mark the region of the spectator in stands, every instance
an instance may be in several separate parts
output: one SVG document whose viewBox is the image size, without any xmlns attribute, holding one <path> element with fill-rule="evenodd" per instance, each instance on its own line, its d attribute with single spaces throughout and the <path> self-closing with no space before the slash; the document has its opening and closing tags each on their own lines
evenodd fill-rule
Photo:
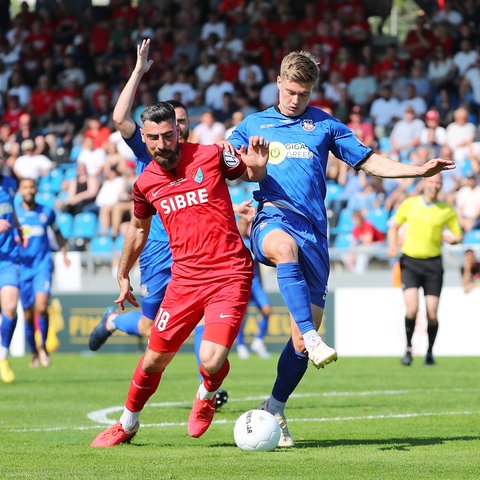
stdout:
<svg viewBox="0 0 480 480">
<path fill-rule="evenodd" d="M 460 46 L 460 50 L 456 52 L 453 56 L 453 62 L 457 70 L 457 74 L 459 78 L 463 77 L 469 68 L 474 65 L 479 54 L 473 46 L 469 39 L 462 39 Z"/>
<path fill-rule="evenodd" d="M 457 192 L 455 205 L 458 215 L 460 224 L 465 233 L 473 229 L 480 228 L 480 185 L 477 185 L 477 176 L 472 172 L 468 174 L 464 184 Z"/>
<path fill-rule="evenodd" d="M 235 89 L 233 83 L 228 81 L 223 78 L 223 74 L 219 69 L 214 74 L 212 83 L 209 85 L 205 91 L 205 102 L 207 106 L 213 110 L 218 110 L 222 108 L 223 96 L 226 93 L 235 94 Z"/>
<path fill-rule="evenodd" d="M 370 221 L 366 219 L 365 214 L 362 210 L 354 210 L 352 214 L 353 223 L 351 248 L 371 246 L 377 244 L 382 244 L 385 240 L 385 235 L 373 225 Z M 369 255 L 360 251 L 357 253 L 351 253 L 345 256 L 344 261 L 348 269 L 356 273 L 363 273 L 367 269 L 369 260 Z"/>
<path fill-rule="evenodd" d="M 23 75 L 21 71 L 15 70 L 10 77 L 9 82 L 9 87 L 6 95 L 13 96 L 17 96 L 21 107 L 27 109 L 30 102 L 32 92 L 30 86 L 26 83 Z"/>
<path fill-rule="evenodd" d="M 29 139 L 34 141 L 34 154 L 48 154 L 48 147 L 45 138 L 40 129 L 32 125 L 33 120 L 31 115 L 27 113 L 23 113 L 19 118 L 18 123 L 18 129 L 15 135 L 15 141 L 19 154 L 23 154 L 25 153 L 21 147 L 23 140 Z"/>
<path fill-rule="evenodd" d="M 197 82 L 198 87 L 204 89 L 212 82 L 214 74 L 217 70 L 217 66 L 212 56 L 207 53 L 206 51 L 202 51 L 200 55 L 200 63 L 195 69 L 195 74 Z"/>
<path fill-rule="evenodd" d="M 241 111 L 236 110 L 238 111 L 233 112 L 231 118 L 231 126 L 226 130 L 225 135 L 225 139 L 229 139 L 228 138 L 236 127 L 245 117 L 244 113 Z"/>
<path fill-rule="evenodd" d="M 103 124 L 98 116 L 93 115 L 86 119 L 86 129 L 83 135 L 85 138 L 88 137 L 92 138 L 93 142 L 93 148 L 96 149 L 103 148 L 106 144 L 110 135 L 112 132 L 110 128 Z"/>
<path fill-rule="evenodd" d="M 480 263 L 477 259 L 475 253 L 472 249 L 468 249 L 464 251 L 463 259 L 463 263 L 460 270 L 461 272 L 463 292 L 468 293 L 480 286 Z"/>
<path fill-rule="evenodd" d="M 172 98 L 179 97 L 177 100 L 181 102 L 187 106 L 191 104 L 195 96 L 195 90 L 190 82 L 189 75 L 184 71 L 178 71 L 176 75 L 176 79 L 171 86 L 171 92 Z"/>
<path fill-rule="evenodd" d="M 369 108 L 376 95 L 378 88 L 377 82 L 374 76 L 370 74 L 367 65 L 363 63 L 359 63 L 357 69 L 357 74 L 348 84 L 348 92 L 354 104 L 364 108 Z"/>
<path fill-rule="evenodd" d="M 390 135 L 390 142 L 392 153 L 402 162 L 409 162 L 410 153 L 420 144 L 420 133 L 425 126 L 424 122 L 415 116 L 414 106 L 407 105 L 404 110 L 402 119 L 395 123 Z"/>
<path fill-rule="evenodd" d="M 216 121 L 213 111 L 209 110 L 202 114 L 200 123 L 192 129 L 191 142 L 207 145 L 218 143 L 224 139 L 226 130 L 224 125 L 220 122 Z"/>
<path fill-rule="evenodd" d="M 416 17 L 414 25 L 408 32 L 403 43 L 403 47 L 411 60 L 420 60 L 423 62 L 429 57 L 435 41 L 434 34 L 428 25 L 427 18 L 424 11 L 420 11 Z"/>
<path fill-rule="evenodd" d="M 420 133 L 420 144 L 425 145 L 435 150 L 437 156 L 439 155 L 441 147 L 445 144 L 446 140 L 446 132 L 445 128 L 439 125 L 439 115 L 438 111 L 434 110 L 428 110 L 425 115 L 425 125 L 422 129 Z"/>
<path fill-rule="evenodd" d="M 455 77 L 456 71 L 452 56 L 447 54 L 443 45 L 439 44 L 434 47 L 432 58 L 429 60 L 427 70 L 427 75 L 430 81 L 432 90 L 431 91 L 430 99 L 434 98 L 442 88 L 453 88 L 453 82 Z"/>
<path fill-rule="evenodd" d="M 95 200 L 100 188 L 100 181 L 98 175 L 88 175 L 86 163 L 77 163 L 76 170 L 76 176 L 69 180 L 63 182 L 62 189 L 66 196 L 65 200 L 61 200 L 57 199 L 56 204 L 56 208 L 70 214 L 75 215 L 84 211 L 90 211 L 95 210 Z"/>
<path fill-rule="evenodd" d="M 480 55 L 478 55 L 475 64 L 469 67 L 460 81 L 459 90 L 459 95 L 461 99 L 471 106 L 472 111 L 477 112 L 480 107 Z"/>
<path fill-rule="evenodd" d="M 34 152 L 35 146 L 34 141 L 30 139 L 25 139 L 21 145 L 21 149 L 24 153 L 16 158 L 13 169 L 17 179 L 28 178 L 36 180 L 45 175 L 55 167 L 55 163 L 46 156 L 42 154 L 35 154 Z"/>
<path fill-rule="evenodd" d="M 63 68 L 58 76 L 58 80 L 60 87 L 64 88 L 69 88 L 73 81 L 78 88 L 82 88 L 85 86 L 87 78 L 85 71 L 82 67 L 79 66 L 73 54 L 67 53 L 63 58 Z"/>
<path fill-rule="evenodd" d="M 215 33 L 220 41 L 225 38 L 227 27 L 226 22 L 222 18 L 219 13 L 215 8 L 211 8 L 208 14 L 207 21 L 202 25 L 200 34 L 200 38 L 204 43 L 211 33 Z"/>
<path fill-rule="evenodd" d="M 371 122 L 363 119 L 361 107 L 358 105 L 354 105 L 350 111 L 349 120 L 350 120 L 347 125 L 353 132 L 358 139 L 365 145 L 371 147 L 373 143 L 374 139 L 374 133 L 373 128 Z"/>
<path fill-rule="evenodd" d="M 51 85 L 50 81 L 47 75 L 41 75 L 38 79 L 38 81 L 32 93 L 29 106 L 30 113 L 34 116 L 39 125 L 44 126 L 47 124 L 51 117 L 55 102 L 57 98 L 57 94 L 55 90 Z"/>
<path fill-rule="evenodd" d="M 276 68 L 272 67 L 268 67 L 266 72 L 267 82 L 260 88 L 259 97 L 259 104 L 261 109 L 265 109 L 278 103 L 277 73 Z"/>
<path fill-rule="evenodd" d="M 401 75 L 405 74 L 407 65 L 405 61 L 398 53 L 398 46 L 394 43 L 390 43 L 387 47 L 383 58 L 380 60 L 374 63 L 373 72 L 380 84 L 384 82 L 391 82 L 394 75 L 394 71 Z"/>
<path fill-rule="evenodd" d="M 468 121 L 469 115 L 468 109 L 464 107 L 459 107 L 454 112 L 454 119 L 446 128 L 446 143 L 454 151 L 454 159 L 457 164 L 457 169 L 464 169 L 468 170 L 469 166 L 467 161 L 468 159 L 469 150 L 475 137 L 475 125 Z"/>
<path fill-rule="evenodd" d="M 401 108 L 400 103 L 393 95 L 393 88 L 391 84 L 385 83 L 380 86 L 379 96 L 372 102 L 370 109 L 370 115 L 374 128 L 375 135 L 379 139 L 390 135 L 391 131 L 396 120 L 401 117 Z"/>
<path fill-rule="evenodd" d="M 77 163 L 85 163 L 88 174 L 89 175 L 97 176 L 102 179 L 104 164 L 105 164 L 106 154 L 105 150 L 102 148 L 94 148 L 94 139 L 90 136 L 85 136 L 83 138 L 79 153 L 77 159 L 76 158 Z"/>
<path fill-rule="evenodd" d="M 407 82 L 405 86 L 405 94 L 404 98 L 401 102 L 401 111 L 403 112 L 408 105 L 413 108 L 416 117 L 423 117 L 427 110 L 427 104 L 424 98 L 417 93 L 416 87 L 414 83 Z"/>
</svg>

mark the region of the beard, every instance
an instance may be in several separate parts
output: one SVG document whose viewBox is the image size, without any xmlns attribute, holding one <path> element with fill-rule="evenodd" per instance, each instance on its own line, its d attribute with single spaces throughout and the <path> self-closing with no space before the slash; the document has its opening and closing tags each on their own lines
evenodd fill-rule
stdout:
<svg viewBox="0 0 480 480">
<path fill-rule="evenodd" d="M 179 160 L 180 146 L 178 143 L 174 149 L 170 149 L 154 150 L 149 152 L 153 160 L 163 169 L 169 171 L 174 169 L 177 167 Z"/>
</svg>

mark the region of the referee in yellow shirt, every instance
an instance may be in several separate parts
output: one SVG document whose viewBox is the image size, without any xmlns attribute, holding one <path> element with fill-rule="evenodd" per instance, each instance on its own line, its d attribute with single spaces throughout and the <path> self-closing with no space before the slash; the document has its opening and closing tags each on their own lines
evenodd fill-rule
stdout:
<svg viewBox="0 0 480 480">
<path fill-rule="evenodd" d="M 427 320 L 428 348 L 424 364 L 434 366 L 435 362 L 432 351 L 438 329 L 438 308 L 444 273 L 441 252 L 442 242 L 453 244 L 461 242 L 463 238 L 463 233 L 459 223 L 456 211 L 450 204 L 438 200 L 438 195 L 442 187 L 442 174 L 438 174 L 423 180 L 423 191 L 422 195 L 407 198 L 401 203 L 393 217 L 388 233 L 389 256 L 397 256 L 399 245 L 399 229 L 402 225 L 406 224 L 401 250 L 400 263 L 402 287 L 406 309 L 405 324 L 407 346 L 405 354 L 401 359 L 402 365 L 409 366 L 412 362 L 412 341 L 419 304 L 419 288 L 423 289 L 425 297 Z"/>
</svg>

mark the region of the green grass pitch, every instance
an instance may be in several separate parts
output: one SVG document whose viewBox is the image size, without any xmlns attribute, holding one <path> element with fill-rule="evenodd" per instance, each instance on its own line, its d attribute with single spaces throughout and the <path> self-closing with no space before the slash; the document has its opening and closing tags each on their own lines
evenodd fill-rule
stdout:
<svg viewBox="0 0 480 480">
<path fill-rule="evenodd" d="M 296 442 L 296 447 L 268 452 L 243 452 L 234 445 L 233 424 L 243 411 L 256 407 L 269 393 L 275 376 L 277 355 L 267 361 L 254 356 L 242 361 L 232 352 L 230 373 L 224 385 L 229 394 L 229 402 L 218 411 L 209 430 L 199 440 L 188 437 L 186 425 L 191 404 L 198 385 L 195 360 L 192 354 L 180 353 L 166 371 L 159 388 L 142 413 L 140 431 L 130 444 L 99 450 L 88 445 L 109 423 L 119 418 L 131 375 L 139 357 L 135 354 L 54 354 L 50 368 L 29 369 L 27 357 L 10 359 L 17 378 L 11 386 L 0 383 L 0 478 L 5 479 L 169 479 L 235 479 L 418 480 L 480 479 L 480 358 L 438 358 L 436 367 L 425 367 L 421 358 L 415 358 L 411 368 L 402 367 L 398 358 L 339 358 L 338 362 L 319 371 L 310 367 L 286 409 L 290 430 Z"/>
</svg>

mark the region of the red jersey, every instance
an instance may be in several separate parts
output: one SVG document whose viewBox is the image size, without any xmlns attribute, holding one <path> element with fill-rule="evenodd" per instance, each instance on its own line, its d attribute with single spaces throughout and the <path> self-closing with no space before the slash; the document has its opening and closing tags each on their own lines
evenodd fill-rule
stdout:
<svg viewBox="0 0 480 480">
<path fill-rule="evenodd" d="M 204 145 L 185 143 L 182 148 L 179 164 L 174 171 L 166 172 L 154 161 L 150 162 L 134 184 L 134 214 L 137 218 L 144 219 L 158 213 L 168 235 L 173 258 L 172 277 L 182 277 L 182 283 L 196 284 L 211 280 L 230 277 L 237 274 L 253 278 L 253 264 L 251 254 L 245 246 L 237 228 L 230 195 L 225 178 L 234 179 L 240 177 L 246 169 L 245 163 L 216 145 Z"/>
</svg>

